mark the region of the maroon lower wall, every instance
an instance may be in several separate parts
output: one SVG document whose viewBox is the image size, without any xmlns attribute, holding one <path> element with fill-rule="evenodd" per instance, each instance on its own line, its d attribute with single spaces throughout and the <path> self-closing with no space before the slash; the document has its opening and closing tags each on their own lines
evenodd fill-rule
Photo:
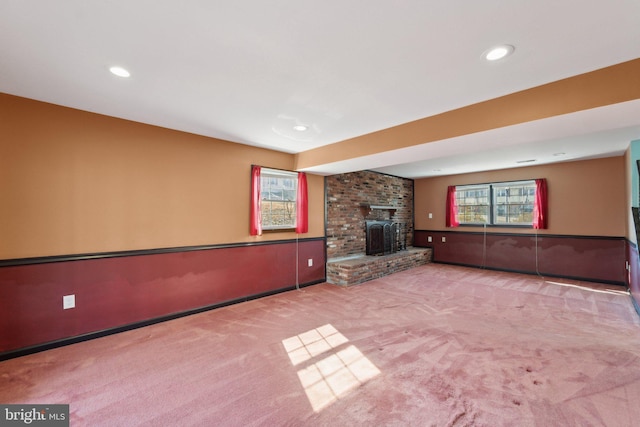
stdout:
<svg viewBox="0 0 640 427">
<path fill-rule="evenodd" d="M 3 261 L 4 266 L 0 268 L 0 354 L 138 323 L 289 288 L 296 286 L 296 273 L 300 286 L 325 281 L 325 239 L 300 240 L 297 254 L 295 241 L 290 241 L 246 246 L 242 245 L 194 250 L 180 250 L 164 253 L 109 256 L 83 256 L 80 260 L 53 262 L 49 259 L 39 262 L 16 265 Z M 62 310 L 63 295 L 75 294 L 77 308 Z M 313 267 L 308 267 L 308 259 L 313 259 Z"/>
<path fill-rule="evenodd" d="M 415 230 L 414 247 L 433 247 L 433 261 L 511 271 L 560 277 L 565 277 L 624 285 L 627 285 L 627 272 L 625 265 L 627 258 L 626 239 L 619 237 L 537 235 L 509 233 L 481 233 L 475 232 Z M 428 236 L 432 236 L 432 242 L 428 242 Z"/>
</svg>

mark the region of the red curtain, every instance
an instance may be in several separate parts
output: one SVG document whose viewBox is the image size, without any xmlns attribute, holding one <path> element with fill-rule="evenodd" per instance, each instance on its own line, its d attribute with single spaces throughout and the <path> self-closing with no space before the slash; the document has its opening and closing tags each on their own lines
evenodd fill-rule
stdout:
<svg viewBox="0 0 640 427">
<path fill-rule="evenodd" d="M 298 172 L 298 182 L 296 206 L 296 227 L 295 229 L 296 233 L 308 233 L 308 194 L 306 173 L 302 172 Z"/>
<path fill-rule="evenodd" d="M 250 235 L 262 235 L 261 210 L 261 167 L 253 164 L 251 174 L 251 195 L 250 218 Z"/>
<path fill-rule="evenodd" d="M 535 179 L 536 186 L 536 190 L 533 214 L 533 229 L 546 229 L 548 224 L 548 218 L 547 214 L 548 210 L 547 201 L 547 187 L 545 179 Z"/>
<path fill-rule="evenodd" d="M 457 219 L 456 191 L 455 186 L 449 186 L 447 190 L 446 211 L 446 227 L 456 227 L 460 225 Z"/>
</svg>

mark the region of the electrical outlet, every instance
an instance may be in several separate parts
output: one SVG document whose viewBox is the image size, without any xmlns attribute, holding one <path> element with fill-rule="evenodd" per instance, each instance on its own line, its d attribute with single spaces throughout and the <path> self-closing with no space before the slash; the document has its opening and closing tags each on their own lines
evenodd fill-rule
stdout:
<svg viewBox="0 0 640 427">
<path fill-rule="evenodd" d="M 441 240 L 442 240 L 443 243 L 446 242 L 446 237 L 443 236 Z"/>
<path fill-rule="evenodd" d="M 313 259 L 308 259 L 308 267 L 312 267 L 313 265 Z"/>
<path fill-rule="evenodd" d="M 71 294 L 73 295 L 67 295 L 63 296 L 63 309 L 68 309 L 75 308 L 75 294 Z"/>
<path fill-rule="evenodd" d="M 431 243 L 432 241 L 432 236 L 428 236 L 428 242 Z"/>
<path fill-rule="evenodd" d="M 428 218 L 431 219 L 433 218 L 433 214 L 432 213 L 428 213 Z"/>
</svg>

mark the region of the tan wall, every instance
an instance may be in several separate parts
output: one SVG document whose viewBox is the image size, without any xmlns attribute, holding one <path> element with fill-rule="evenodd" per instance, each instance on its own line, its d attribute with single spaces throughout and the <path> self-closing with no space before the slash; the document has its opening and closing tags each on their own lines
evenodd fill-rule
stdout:
<svg viewBox="0 0 640 427">
<path fill-rule="evenodd" d="M 549 192 L 549 229 L 539 230 L 539 234 L 556 234 L 622 237 L 626 235 L 627 213 L 627 197 L 625 191 L 625 157 L 620 157 L 570 162 L 547 165 L 415 180 L 415 216 L 416 230 L 446 230 L 445 221 L 445 203 L 447 186 L 528 179 L 546 178 Z M 482 227 L 461 227 L 454 229 L 460 231 L 479 231 Z M 513 228 L 499 227 L 491 227 L 491 231 L 513 231 Z M 517 229 L 517 233 L 535 233 L 533 229 Z M 433 219 L 428 218 L 428 212 L 433 213 Z"/>
<path fill-rule="evenodd" d="M 294 155 L 271 151 L 113 118 L 2 94 L 0 95 L 0 259 L 127 250 L 260 241 L 296 238 L 294 233 L 272 233 L 259 237 L 249 236 L 250 164 L 284 169 L 293 169 Z M 299 237 L 319 237 L 324 235 L 324 181 L 322 176 L 309 175 L 310 218 L 309 233 Z"/>
</svg>

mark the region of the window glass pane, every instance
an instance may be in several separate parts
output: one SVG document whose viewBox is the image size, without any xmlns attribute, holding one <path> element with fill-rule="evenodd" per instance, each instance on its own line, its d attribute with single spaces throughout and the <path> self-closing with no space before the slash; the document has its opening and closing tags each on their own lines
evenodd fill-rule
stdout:
<svg viewBox="0 0 640 427">
<path fill-rule="evenodd" d="M 268 227 L 272 225 L 271 220 L 271 203 L 263 199 L 261 207 L 262 211 L 262 224 L 264 228 Z"/>
<path fill-rule="evenodd" d="M 535 198 L 535 181 L 525 181 L 521 182 L 494 184 L 494 224 L 530 225 L 533 220 L 533 206 Z"/>
<path fill-rule="evenodd" d="M 487 184 L 480 186 L 460 186 L 456 187 L 456 199 L 458 211 L 458 221 L 462 224 L 483 224 L 489 222 L 490 203 L 490 188 Z"/>
</svg>

